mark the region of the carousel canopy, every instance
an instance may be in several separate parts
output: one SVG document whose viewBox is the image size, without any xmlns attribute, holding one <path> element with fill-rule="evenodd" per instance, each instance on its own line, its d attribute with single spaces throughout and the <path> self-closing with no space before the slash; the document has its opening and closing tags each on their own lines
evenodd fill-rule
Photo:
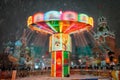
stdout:
<svg viewBox="0 0 120 80">
<path fill-rule="evenodd" d="M 72 34 L 78 31 L 82 31 L 91 29 L 92 28 L 94 23 L 93 22 L 93 18 L 88 16 L 88 15 L 82 13 L 80 14 L 77 13 L 72 11 L 64 11 L 66 12 L 58 11 L 49 11 L 45 13 L 43 13 L 39 12 L 33 15 L 28 17 L 27 24 L 30 29 L 34 30 L 40 32 L 38 31 L 42 32 L 41 31 L 45 32 L 49 34 L 61 33 Z"/>
</svg>

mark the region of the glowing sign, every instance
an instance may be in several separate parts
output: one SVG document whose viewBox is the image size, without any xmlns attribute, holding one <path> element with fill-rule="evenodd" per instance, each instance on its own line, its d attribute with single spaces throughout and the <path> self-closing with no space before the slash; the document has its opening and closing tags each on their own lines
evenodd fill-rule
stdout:
<svg viewBox="0 0 120 80">
<path fill-rule="evenodd" d="M 50 11 L 46 13 L 45 12 L 44 19 L 45 20 L 60 20 L 60 12 L 58 11 Z"/>
<path fill-rule="evenodd" d="M 94 26 L 94 22 L 92 17 L 89 17 L 89 19 L 88 23 L 93 27 Z"/>
<path fill-rule="evenodd" d="M 79 14 L 78 17 L 78 21 L 81 22 L 88 23 L 88 21 L 89 17 L 85 14 Z"/>
<path fill-rule="evenodd" d="M 61 34 L 53 34 L 51 38 L 50 36 L 50 43 L 49 48 L 50 50 L 48 51 L 55 51 L 59 50 L 66 51 L 71 51 L 71 39 L 69 35 L 68 34 L 64 34 L 60 33 Z"/>
<path fill-rule="evenodd" d="M 68 11 L 64 12 L 61 16 L 61 20 L 65 20 L 76 21 L 78 20 L 78 16 L 76 12 Z"/>
<path fill-rule="evenodd" d="M 43 13 L 37 13 L 33 15 L 33 21 L 34 23 L 39 22 L 44 20 L 43 17 L 44 17 Z"/>
<path fill-rule="evenodd" d="M 27 24 L 28 26 L 33 23 L 32 20 L 32 16 L 29 16 L 28 19 Z"/>
</svg>

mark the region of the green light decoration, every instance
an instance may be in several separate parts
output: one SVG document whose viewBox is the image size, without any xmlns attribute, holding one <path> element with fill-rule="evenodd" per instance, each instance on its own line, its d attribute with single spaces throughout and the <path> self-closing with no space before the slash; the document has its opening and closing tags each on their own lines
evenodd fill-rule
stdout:
<svg viewBox="0 0 120 80">
<path fill-rule="evenodd" d="M 64 51 L 64 76 L 68 76 L 69 74 L 69 53 L 66 51 Z"/>
<path fill-rule="evenodd" d="M 51 28 L 56 32 L 60 32 L 59 25 L 59 21 L 51 21 L 47 22 L 48 26 L 49 24 Z"/>
</svg>

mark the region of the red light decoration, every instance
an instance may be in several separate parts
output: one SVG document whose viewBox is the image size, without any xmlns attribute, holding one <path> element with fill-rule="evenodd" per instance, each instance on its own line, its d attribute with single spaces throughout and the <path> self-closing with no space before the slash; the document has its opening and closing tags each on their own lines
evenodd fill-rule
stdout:
<svg viewBox="0 0 120 80">
<path fill-rule="evenodd" d="M 62 75 L 62 51 L 57 51 L 56 54 L 56 77 L 61 77 Z"/>
</svg>

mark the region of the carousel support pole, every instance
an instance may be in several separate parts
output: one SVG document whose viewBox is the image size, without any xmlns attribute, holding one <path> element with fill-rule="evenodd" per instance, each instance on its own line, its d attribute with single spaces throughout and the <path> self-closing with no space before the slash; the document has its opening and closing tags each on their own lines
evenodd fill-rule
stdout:
<svg viewBox="0 0 120 80">
<path fill-rule="evenodd" d="M 51 76 L 54 77 L 69 77 L 70 75 L 70 68 L 69 61 L 70 55 L 70 51 L 67 51 L 67 50 L 63 48 L 63 42 L 65 41 L 61 40 L 62 39 L 64 39 L 63 36 L 65 34 L 57 34 L 55 35 L 53 35 L 52 36 L 50 40 L 50 45 L 53 45 L 48 47 L 51 47 L 52 47 L 51 53 Z M 62 36 L 61 39 L 59 40 L 55 41 L 57 40 L 54 38 L 56 35 L 59 36 L 62 35 Z M 60 44 L 59 45 L 55 43 L 59 43 L 60 41 Z M 62 45 L 62 46 L 58 46 L 61 45 Z M 48 48 L 50 49 L 51 49 L 51 48 Z M 56 47 L 58 48 L 55 48 Z"/>
</svg>

